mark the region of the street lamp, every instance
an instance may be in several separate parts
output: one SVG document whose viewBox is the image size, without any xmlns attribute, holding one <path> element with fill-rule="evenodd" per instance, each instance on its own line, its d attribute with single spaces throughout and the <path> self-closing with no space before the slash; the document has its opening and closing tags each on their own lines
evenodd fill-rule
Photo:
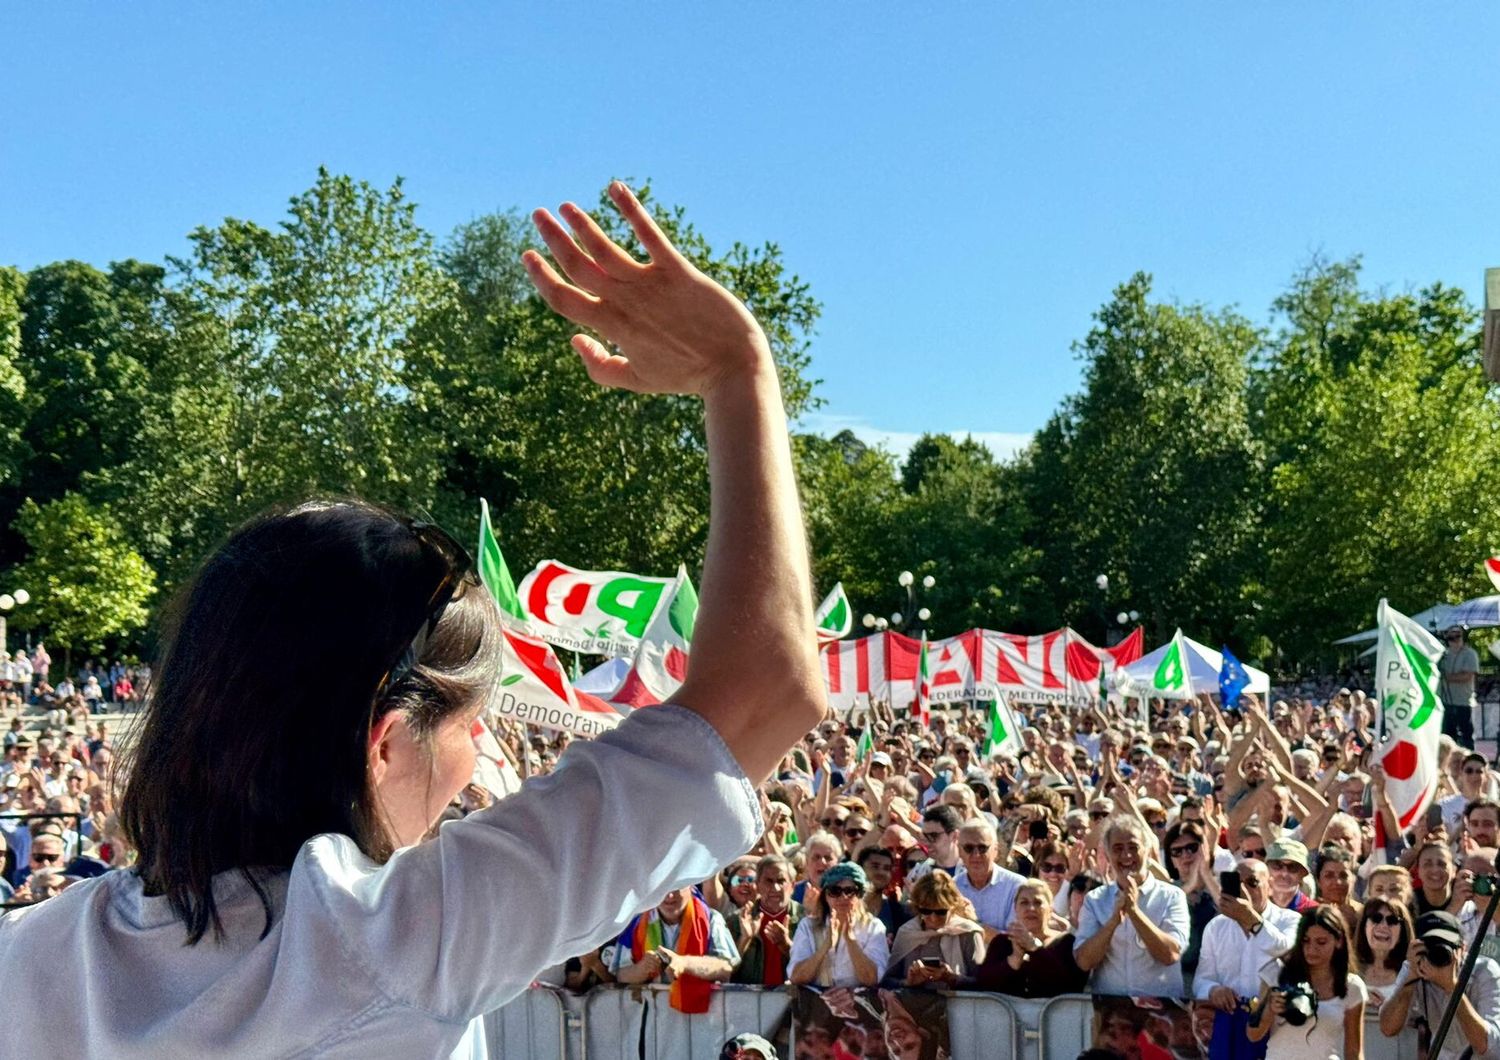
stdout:
<svg viewBox="0 0 1500 1060">
<path fill-rule="evenodd" d="M 0 654 L 8 658 L 8 639 L 7 618 L 9 613 L 18 606 L 25 606 L 31 599 L 28 591 L 24 589 L 17 589 L 12 593 L 0 593 Z"/>
</svg>

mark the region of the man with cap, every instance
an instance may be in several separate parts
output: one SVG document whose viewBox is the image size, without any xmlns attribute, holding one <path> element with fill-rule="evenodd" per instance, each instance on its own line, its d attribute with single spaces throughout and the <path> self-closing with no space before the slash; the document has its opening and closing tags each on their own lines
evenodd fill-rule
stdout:
<svg viewBox="0 0 1500 1060">
<path fill-rule="evenodd" d="M 1283 838 L 1273 842 L 1267 847 L 1265 860 L 1270 873 L 1271 897 L 1274 904 L 1299 914 L 1317 906 L 1317 902 L 1308 896 L 1301 888 L 1302 881 L 1307 877 L 1310 871 L 1306 846 L 1299 841 Z"/>
<path fill-rule="evenodd" d="M 1446 650 L 1437 662 L 1441 677 L 1440 694 L 1444 705 L 1443 734 L 1452 737 L 1460 747 L 1474 748 L 1472 715 L 1475 704 L 1475 683 L 1479 667 L 1477 651 L 1466 643 L 1466 629 L 1462 626 L 1455 626 L 1445 631 Z"/>
<path fill-rule="evenodd" d="M 779 1060 L 778 1055 L 773 1045 L 766 1039 L 760 1035 L 752 1033 L 745 1033 L 736 1036 L 725 1043 L 719 1055 L 719 1060 Z"/>
<path fill-rule="evenodd" d="M 1466 952 L 1460 921 L 1449 912 L 1433 911 L 1416 918 L 1415 939 L 1380 1012 L 1380 1032 L 1391 1038 L 1408 1026 L 1425 1026 L 1427 1033 L 1435 1032 L 1454 990 Z M 1453 1022 L 1439 1052 L 1429 1054 L 1429 1060 L 1458 1060 L 1471 1048 L 1475 1057 L 1494 1054 L 1500 1047 L 1500 965 L 1487 957 L 1479 957 L 1459 1002 Z"/>
</svg>

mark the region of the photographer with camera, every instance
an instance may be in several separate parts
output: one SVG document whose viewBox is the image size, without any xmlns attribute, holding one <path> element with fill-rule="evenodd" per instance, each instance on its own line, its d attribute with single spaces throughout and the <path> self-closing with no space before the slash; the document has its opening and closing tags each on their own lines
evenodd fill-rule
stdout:
<svg viewBox="0 0 1500 1060">
<path fill-rule="evenodd" d="M 1387 1037 L 1398 1035 L 1409 1024 L 1417 1029 L 1422 1050 L 1427 1052 L 1431 1033 L 1436 1029 L 1453 992 L 1467 950 L 1459 919 L 1447 912 L 1436 911 L 1422 914 L 1415 923 L 1416 938 L 1387 1000 L 1380 1010 L 1380 1030 Z M 1470 1048 L 1474 1056 L 1490 1055 L 1500 1048 L 1500 965 L 1487 957 L 1479 957 L 1459 1002 L 1454 1023 L 1434 1060 L 1460 1060 Z"/>
<path fill-rule="evenodd" d="M 1267 1041 L 1267 1060 L 1363 1060 L 1363 1014 L 1368 992 L 1359 976 L 1349 972 L 1351 960 L 1348 932 L 1343 916 L 1333 907 L 1319 906 L 1302 914 L 1293 948 L 1278 962 L 1271 964 L 1261 975 L 1266 985 L 1260 999 L 1257 1018 L 1247 1031 L 1251 1042 Z"/>
</svg>

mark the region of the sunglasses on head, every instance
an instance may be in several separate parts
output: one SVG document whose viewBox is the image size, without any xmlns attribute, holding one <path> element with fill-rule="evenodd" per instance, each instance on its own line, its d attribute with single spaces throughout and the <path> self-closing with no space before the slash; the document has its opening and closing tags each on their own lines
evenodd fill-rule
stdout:
<svg viewBox="0 0 1500 1060">
<path fill-rule="evenodd" d="M 858 896 L 863 893 L 859 887 L 851 885 L 838 885 L 826 889 L 824 893 L 830 897 L 849 897 Z"/>
<path fill-rule="evenodd" d="M 434 553 L 444 561 L 445 569 L 442 578 L 429 596 L 421 623 L 382 675 L 376 687 L 374 699 L 378 702 L 388 691 L 406 677 L 420 660 L 447 606 L 462 596 L 469 586 L 478 584 L 472 559 L 463 545 L 433 522 L 411 521 L 406 524 L 424 550 Z"/>
</svg>

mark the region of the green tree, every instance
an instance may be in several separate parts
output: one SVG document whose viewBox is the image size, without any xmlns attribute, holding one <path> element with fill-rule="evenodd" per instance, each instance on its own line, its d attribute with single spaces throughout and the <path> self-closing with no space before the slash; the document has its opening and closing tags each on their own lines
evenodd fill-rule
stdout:
<svg viewBox="0 0 1500 1060">
<path fill-rule="evenodd" d="M 433 395 L 441 395 L 447 459 L 437 513 L 446 524 L 467 529 L 476 523 L 478 496 L 490 498 L 507 552 L 525 566 L 549 555 L 587 565 L 664 572 L 702 555 L 707 529 L 706 461 L 700 404 L 693 399 L 605 390 L 591 383 L 566 341 L 574 329 L 542 304 L 515 263 L 532 240 L 528 223 L 513 214 L 495 214 L 460 227 L 445 246 L 441 261 L 462 292 L 462 307 L 441 368 L 429 376 Z M 795 417 L 814 403 L 806 345 L 819 310 L 805 283 L 789 273 L 774 243 L 753 249 L 739 243 L 718 254 L 679 210 L 655 209 L 662 227 L 693 262 L 744 300 L 765 327 L 778 365 L 789 414 Z M 602 196 L 595 216 L 611 236 L 639 253 L 628 231 Z"/>
<path fill-rule="evenodd" d="M 1037 437 L 1019 472 L 1032 508 L 1028 541 L 1041 555 L 1039 583 L 1058 598 L 1060 617 L 1092 638 L 1103 638 L 1112 611 L 1124 604 L 1143 613 L 1152 632 L 1160 638 L 1179 625 L 1210 641 L 1246 635 L 1255 620 L 1254 535 L 1260 504 L 1256 491 L 1262 460 L 1260 442 L 1252 435 L 1247 388 L 1249 365 L 1263 339 L 1251 324 L 1236 313 L 1150 301 L 1150 277 L 1138 273 L 1095 315 L 1096 325 L 1077 349 L 1084 364 L 1084 391 L 1067 399 Z M 1094 587 L 1099 573 L 1111 579 L 1107 594 Z"/>
<path fill-rule="evenodd" d="M 165 295 L 163 268 L 130 260 L 112 265 L 107 273 L 80 261 L 64 261 L 36 268 L 28 275 L 22 307 L 21 354 L 32 411 L 26 422 L 27 464 L 17 484 L 17 494 L 44 502 L 79 488 L 88 476 L 116 466 L 130 455 L 149 387 L 149 374 L 167 339 L 162 311 Z"/>
<path fill-rule="evenodd" d="M 430 238 L 416 223 L 399 181 L 385 191 L 321 169 L 315 186 L 290 200 L 289 217 L 275 230 L 235 218 L 190 234 L 190 255 L 171 262 L 177 274 L 170 306 L 173 338 L 155 371 L 135 454 L 126 467 L 105 477 L 117 496 L 128 497 L 148 556 L 162 562 L 173 581 L 231 527 L 260 508 L 320 494 L 356 494 L 411 510 L 432 504 L 443 460 L 442 409 L 431 406 L 430 376 L 444 358 L 442 321 L 457 311 L 456 289 L 436 264 Z"/>
<path fill-rule="evenodd" d="M 25 379 L 20 369 L 24 295 L 26 284 L 25 275 L 13 268 L 0 266 L 0 482 L 10 482 L 17 475 L 22 458 L 23 449 L 22 434 L 27 415 Z"/>
<path fill-rule="evenodd" d="M 157 582 L 153 571 L 144 558 L 132 548 L 118 520 L 73 492 L 41 506 L 29 499 L 18 514 L 17 527 L 29 546 L 29 557 L 10 572 L 11 583 L 26 587 L 33 600 L 17 612 L 11 622 L 20 629 L 41 629 L 49 639 L 74 650 L 97 653 L 115 638 L 133 638 L 145 628 Z"/>
<path fill-rule="evenodd" d="M 1477 561 L 1500 540 L 1500 515 L 1492 501 L 1494 469 L 1500 462 L 1500 400 L 1482 373 L 1477 315 L 1459 291 L 1439 285 L 1396 296 L 1369 296 L 1358 290 L 1358 262 L 1314 263 L 1276 304 L 1285 325 L 1257 378 L 1263 430 L 1274 459 L 1269 484 L 1264 556 L 1268 605 L 1265 626 L 1291 660 L 1331 660 L 1331 640 L 1370 624 L 1381 595 L 1408 612 L 1486 591 Z"/>
</svg>

